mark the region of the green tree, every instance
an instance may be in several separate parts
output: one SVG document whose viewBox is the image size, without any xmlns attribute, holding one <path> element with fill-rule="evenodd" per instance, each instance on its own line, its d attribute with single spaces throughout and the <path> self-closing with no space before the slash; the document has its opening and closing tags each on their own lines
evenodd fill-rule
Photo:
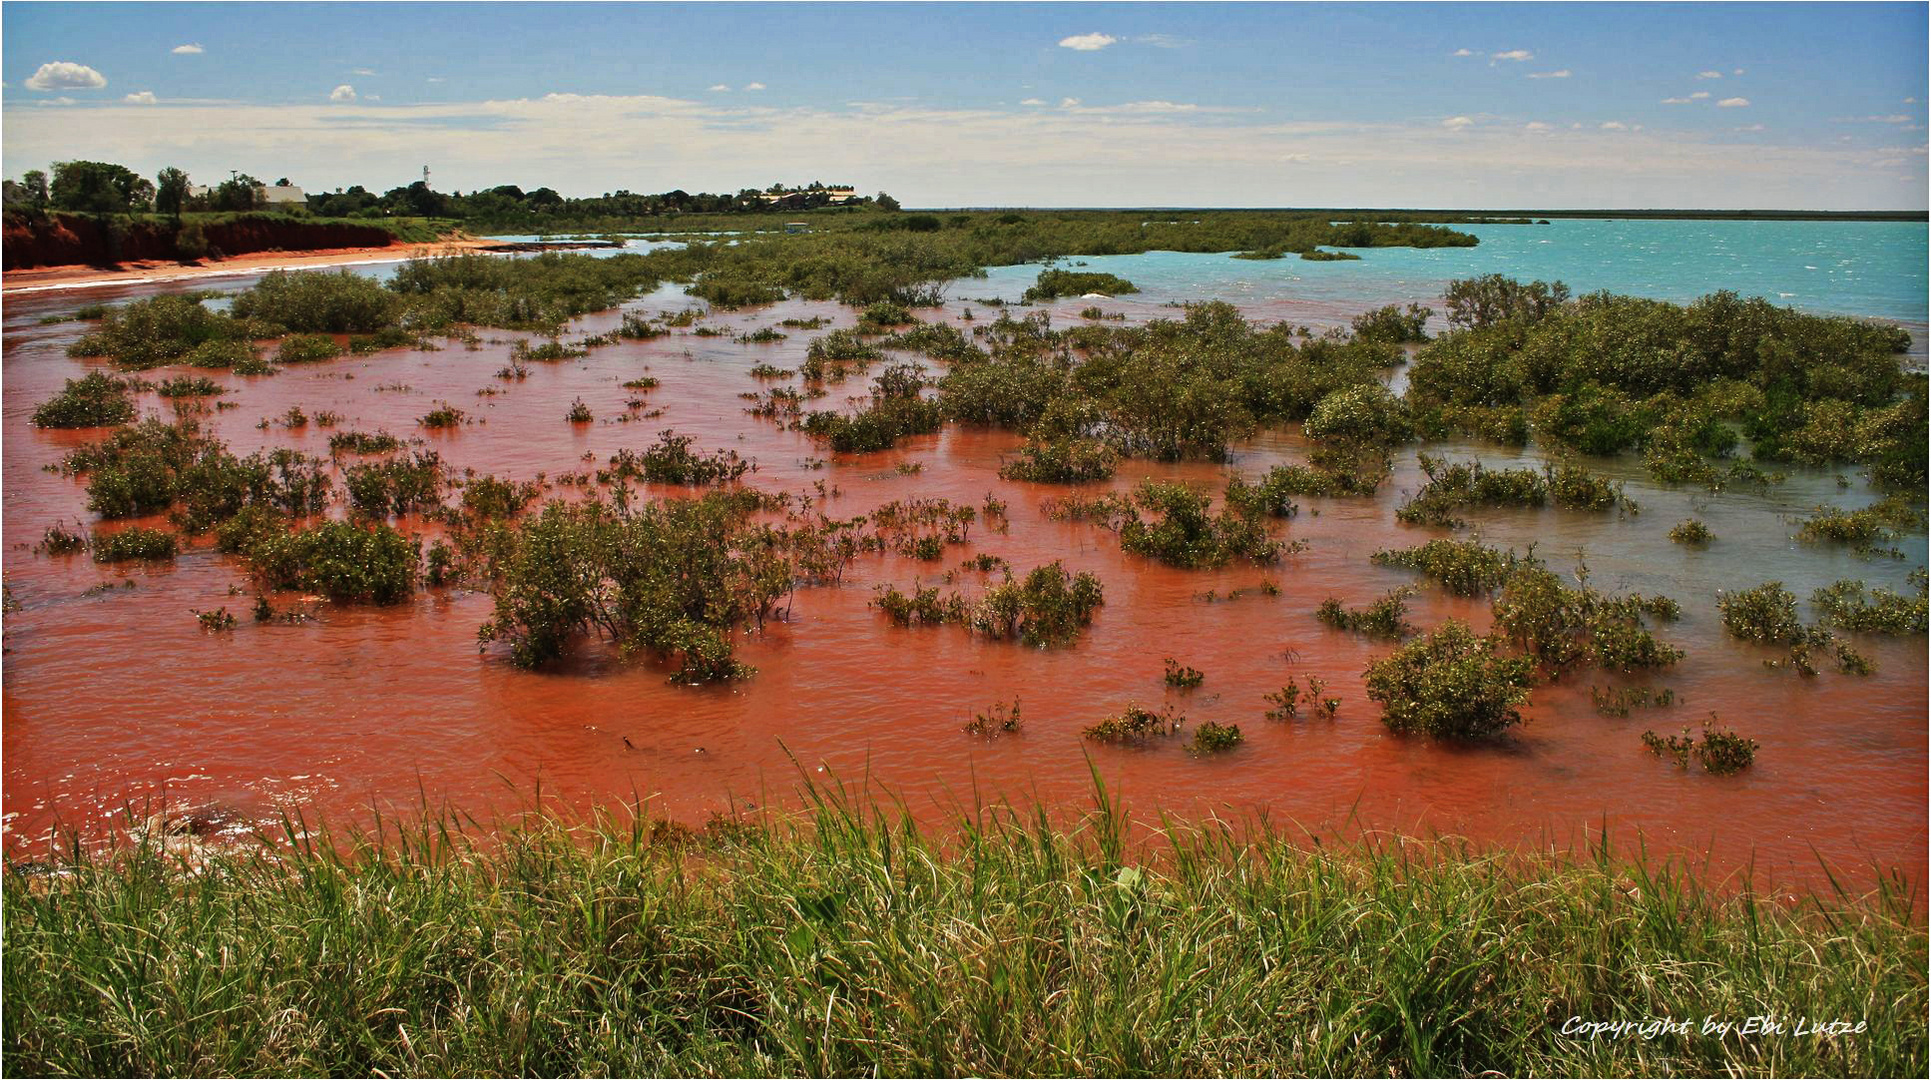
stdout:
<svg viewBox="0 0 1931 1080">
<path fill-rule="evenodd" d="M 54 208 L 101 215 L 129 212 L 145 202 L 143 193 L 151 193 L 152 187 L 141 177 L 118 164 L 85 161 L 55 163 L 51 187 L 51 201 Z"/>
<path fill-rule="evenodd" d="M 222 211 L 251 211 L 258 208 L 260 199 L 259 188 L 263 186 L 259 180 L 247 174 L 237 174 L 231 179 L 220 184 L 215 190 L 212 201 L 214 209 Z"/>
<path fill-rule="evenodd" d="M 45 211 L 49 202 L 49 188 L 47 174 L 41 170 L 30 170 L 22 176 L 22 185 L 27 191 L 31 207 L 37 211 Z"/>
<path fill-rule="evenodd" d="M 874 202 L 878 208 L 889 212 L 896 212 L 901 209 L 900 202 L 881 190 L 875 197 Z"/>
<path fill-rule="evenodd" d="M 177 227 L 188 194 L 189 178 L 184 171 L 174 167 L 167 167 L 160 170 L 156 176 L 154 204 L 157 212 L 173 215 Z"/>
</svg>

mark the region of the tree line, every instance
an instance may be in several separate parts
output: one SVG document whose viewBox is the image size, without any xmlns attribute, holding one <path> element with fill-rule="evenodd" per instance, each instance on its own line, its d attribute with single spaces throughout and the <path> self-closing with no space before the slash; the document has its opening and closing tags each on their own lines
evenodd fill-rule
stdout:
<svg viewBox="0 0 1931 1080">
<path fill-rule="evenodd" d="M 297 210 L 332 218 L 430 217 L 470 221 L 495 227 L 540 226 L 583 219 L 642 218 L 680 214 L 725 214 L 778 209 L 809 210 L 838 205 L 898 211 L 899 203 L 884 191 L 872 196 L 845 196 L 850 187 L 813 182 L 805 185 L 773 184 L 766 189 L 744 188 L 734 193 L 692 193 L 679 189 L 657 194 L 641 194 L 623 190 L 587 198 L 569 198 L 546 186 L 527 191 L 512 183 L 469 192 L 439 192 L 419 180 L 378 193 L 359 185 L 309 195 Z M 152 181 L 119 164 L 89 161 L 53 163 L 51 171 L 29 170 L 17 181 L 4 181 L 5 206 L 36 212 L 61 211 L 99 215 L 154 213 L 178 216 L 185 212 L 245 212 L 265 208 L 264 182 L 242 172 L 197 191 L 183 169 L 161 168 Z M 276 210 L 292 209 L 287 203 L 277 203 Z M 290 185 L 285 177 L 276 186 Z"/>
</svg>

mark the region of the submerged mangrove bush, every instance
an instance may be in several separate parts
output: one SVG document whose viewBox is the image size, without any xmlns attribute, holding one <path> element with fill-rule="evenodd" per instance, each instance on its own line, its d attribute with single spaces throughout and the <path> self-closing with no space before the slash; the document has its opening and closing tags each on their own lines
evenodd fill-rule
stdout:
<svg viewBox="0 0 1931 1080">
<path fill-rule="evenodd" d="M 1368 697 L 1382 705 L 1384 723 L 1392 731 L 1446 738 L 1479 739 L 1493 737 L 1523 721 L 1517 706 L 1526 701 L 1534 680 L 1532 660 L 1504 655 L 1494 637 L 1476 637 L 1466 624 L 1451 619 L 1436 630 L 1404 646 L 1386 658 L 1371 663 L 1364 674 Z"/>
<path fill-rule="evenodd" d="M 615 643 L 622 654 L 649 653 L 677 664 L 676 680 L 694 682 L 747 677 L 754 671 L 733 657 L 732 637 L 744 627 L 761 627 L 778 599 L 791 590 L 791 571 L 770 529 L 750 522 L 759 500 L 738 492 L 710 492 L 700 498 L 614 505 L 595 499 L 582 502 L 550 501 L 539 511 L 506 525 L 489 554 L 485 572 L 495 603 L 494 616 L 477 631 L 480 643 L 505 642 L 514 663 L 531 668 L 565 655 L 584 634 L 597 633 Z"/>
<path fill-rule="evenodd" d="M 67 379 L 61 392 L 36 407 L 31 418 L 36 426 L 47 428 L 71 428 L 118 425 L 134 420 L 135 411 L 127 382 L 96 370 L 79 379 Z"/>
</svg>

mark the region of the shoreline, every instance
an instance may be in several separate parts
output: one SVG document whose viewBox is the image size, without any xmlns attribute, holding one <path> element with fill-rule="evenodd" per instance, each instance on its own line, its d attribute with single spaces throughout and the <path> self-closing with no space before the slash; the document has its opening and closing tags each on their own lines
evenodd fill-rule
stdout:
<svg viewBox="0 0 1931 1080">
<path fill-rule="evenodd" d="M 397 243 L 380 247 L 338 248 L 301 252 L 279 251 L 255 252 L 213 262 L 186 265 L 171 261 L 129 262 L 114 270 L 73 264 L 8 271 L 0 276 L 0 295 L 9 295 L 238 276 L 276 271 L 399 262 L 429 254 L 443 254 L 474 251 L 498 241 L 465 237 L 424 244 Z"/>
</svg>

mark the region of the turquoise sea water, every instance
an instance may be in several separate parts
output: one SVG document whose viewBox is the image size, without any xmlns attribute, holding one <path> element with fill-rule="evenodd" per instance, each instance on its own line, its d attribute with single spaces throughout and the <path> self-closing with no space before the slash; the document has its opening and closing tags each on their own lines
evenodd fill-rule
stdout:
<svg viewBox="0 0 1931 1080">
<path fill-rule="evenodd" d="M 1496 272 L 1525 280 L 1562 280 L 1578 293 L 1600 290 L 1681 302 L 1725 289 L 1814 312 L 1883 318 L 1922 328 L 1931 309 L 1927 282 L 1928 226 L 1920 222 L 1861 222 L 1556 220 L 1545 226 L 1461 226 L 1481 239 L 1477 247 L 1421 250 L 1397 248 L 1357 249 L 1360 261 L 1238 260 L 1227 255 L 1162 252 L 1068 260 L 1132 280 L 1142 291 L 1133 301 L 1161 303 L 1215 297 L 1247 306 L 1282 303 L 1319 321 L 1324 309 L 1339 317 L 1381 304 L 1436 301 L 1448 280 Z M 1016 300 L 1037 276 L 1038 266 L 991 268 L 988 280 L 958 282 L 951 295 Z"/>
</svg>

